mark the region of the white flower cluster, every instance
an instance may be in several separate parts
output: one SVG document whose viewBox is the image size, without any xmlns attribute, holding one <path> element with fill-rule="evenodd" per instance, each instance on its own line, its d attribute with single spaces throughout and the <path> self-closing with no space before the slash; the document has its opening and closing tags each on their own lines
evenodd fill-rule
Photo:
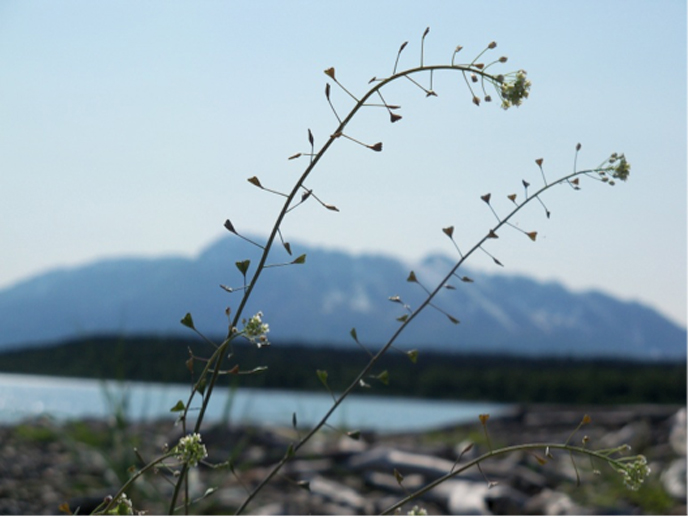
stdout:
<svg viewBox="0 0 688 517">
<path fill-rule="evenodd" d="M 646 458 L 642 455 L 638 455 L 634 461 L 628 463 L 618 470 L 624 477 L 624 483 L 627 488 L 633 491 L 637 491 L 651 472 L 651 469 L 648 467 Z"/>
<path fill-rule="evenodd" d="M 182 462 L 187 464 L 191 467 L 196 466 L 200 461 L 208 456 L 207 450 L 205 446 L 201 441 L 201 437 L 199 433 L 195 433 L 181 437 L 176 448 L 176 457 Z"/>
<path fill-rule="evenodd" d="M 626 159 L 624 154 L 618 155 L 617 153 L 613 153 L 609 160 L 609 164 L 614 164 L 614 168 L 613 177 L 626 181 L 630 173 L 630 163 Z"/>
<path fill-rule="evenodd" d="M 269 331 L 269 325 L 262 321 L 263 312 L 259 312 L 249 319 L 245 324 L 243 332 L 244 336 L 252 342 L 257 344 L 260 347 L 269 345 L 266 335 Z"/>
<path fill-rule="evenodd" d="M 122 493 L 115 502 L 109 511 L 107 511 L 107 515 L 135 515 L 132 501 L 127 497 L 125 493 Z"/>
<path fill-rule="evenodd" d="M 520 69 L 515 75 L 514 81 L 502 81 L 501 86 L 502 108 L 506 110 L 512 106 L 520 106 L 523 100 L 529 96 L 529 90 L 531 86 L 531 82 L 526 79 L 526 71 Z"/>
</svg>

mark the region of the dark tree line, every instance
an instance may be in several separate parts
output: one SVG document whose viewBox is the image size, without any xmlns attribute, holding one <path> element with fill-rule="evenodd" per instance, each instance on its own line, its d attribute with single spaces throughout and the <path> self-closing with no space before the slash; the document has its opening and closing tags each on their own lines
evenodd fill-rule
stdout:
<svg viewBox="0 0 688 517">
<path fill-rule="evenodd" d="M 501 355 L 471 355 L 424 352 L 420 346 L 416 364 L 404 353 L 387 354 L 379 367 L 366 382 L 371 388 L 362 388 L 359 392 L 380 395 L 397 395 L 460 400 L 484 400 L 498 402 L 594 404 L 655 403 L 686 404 L 686 367 L 685 363 L 637 362 L 616 359 L 588 360 L 569 358 L 535 358 Z M 121 379 L 167 383 L 190 383 L 202 369 L 202 358 L 211 355 L 211 346 L 196 339 L 149 337 L 129 338 L 95 337 L 65 343 L 55 346 L 0 353 L 0 371 L 6 372 L 108 379 Z M 223 384 L 250 387 L 311 390 L 318 391 L 325 389 L 316 373 L 320 369 L 328 372 L 328 384 L 334 392 L 343 389 L 366 363 L 367 354 L 358 347 L 337 348 L 324 345 L 308 346 L 292 343 L 282 343 L 259 349 L 250 345 L 235 345 L 229 364 L 245 372 L 260 366 L 268 366 L 267 371 L 252 375 L 228 375 Z M 194 353 L 193 374 L 189 369 L 190 350 Z"/>
</svg>

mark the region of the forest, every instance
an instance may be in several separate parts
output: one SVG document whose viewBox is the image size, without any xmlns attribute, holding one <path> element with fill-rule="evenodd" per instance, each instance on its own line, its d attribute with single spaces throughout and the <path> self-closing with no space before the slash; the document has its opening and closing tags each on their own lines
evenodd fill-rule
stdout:
<svg viewBox="0 0 688 517">
<path fill-rule="evenodd" d="M 418 345 L 419 355 L 400 350 L 386 355 L 358 392 L 364 394 L 405 396 L 426 398 L 521 403 L 618 404 L 642 403 L 686 404 L 686 367 L 685 363 L 639 362 L 614 358 L 590 360 L 575 358 L 526 357 L 515 355 L 497 355 L 453 354 L 425 351 Z M 203 358 L 212 355 L 212 345 L 199 340 L 174 337 L 94 337 L 64 342 L 54 346 L 16 350 L 0 353 L 0 372 L 170 383 L 192 383 L 203 366 Z M 259 348 L 249 344 L 236 344 L 227 366 L 230 371 L 220 383 L 226 386 L 319 391 L 331 389 L 334 393 L 344 389 L 361 369 L 375 350 L 364 350 L 354 345 L 348 348 L 322 344 L 274 343 L 268 347 Z M 327 372 L 327 389 L 317 372 Z"/>
</svg>

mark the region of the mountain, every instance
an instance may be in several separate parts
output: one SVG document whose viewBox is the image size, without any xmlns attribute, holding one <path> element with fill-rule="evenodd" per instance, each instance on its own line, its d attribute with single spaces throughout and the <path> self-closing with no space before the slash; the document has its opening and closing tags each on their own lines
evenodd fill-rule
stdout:
<svg viewBox="0 0 688 517">
<path fill-rule="evenodd" d="M 126 258 L 99 261 L 79 268 L 54 270 L 0 291 L 0 350 L 48 344 L 68 338 L 98 334 L 132 335 L 139 334 L 190 334 L 179 322 L 183 315 L 190 312 L 198 329 L 208 336 L 225 336 L 228 323 L 224 308 L 238 306 L 242 290 L 227 293 L 218 284 L 241 288 L 244 280 L 234 262 L 251 259 L 250 275 L 259 257 L 258 248 L 234 236 L 228 236 L 207 247 L 197 258 L 170 257 L 154 259 Z M 684 359 L 686 355 L 686 331 L 653 310 L 638 303 L 623 302 L 599 292 L 572 293 L 556 282 L 541 283 L 523 276 L 489 275 L 466 270 L 460 274 L 474 280 L 467 283 L 455 277 L 452 289 L 443 289 L 434 304 L 461 322 L 457 325 L 441 312 L 430 307 L 409 325 L 398 341 L 400 345 L 458 351 L 507 352 L 514 354 L 653 359 Z M 315 345 L 353 343 L 349 331 L 355 326 L 359 340 L 371 348 L 385 343 L 399 325 L 396 318 L 405 313 L 403 304 L 389 301 L 389 296 L 399 296 L 402 302 L 415 308 L 423 299 L 423 290 L 418 284 L 406 281 L 412 268 L 422 285 L 432 289 L 453 264 L 446 256 L 434 255 L 411 267 L 391 257 L 375 255 L 354 255 L 292 243 L 293 257 L 278 245 L 271 253 L 269 263 L 285 263 L 305 253 L 306 263 L 265 269 L 244 313 L 247 317 L 261 310 L 272 331 L 269 336 L 273 342 L 300 341 Z"/>
</svg>

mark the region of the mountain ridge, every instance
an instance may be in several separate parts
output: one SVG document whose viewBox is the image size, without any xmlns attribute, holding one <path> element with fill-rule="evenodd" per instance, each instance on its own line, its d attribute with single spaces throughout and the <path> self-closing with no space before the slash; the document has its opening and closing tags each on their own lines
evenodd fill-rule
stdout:
<svg viewBox="0 0 688 517">
<path fill-rule="evenodd" d="M 0 350 L 51 342 L 92 334 L 176 334 L 189 333 L 178 322 L 186 312 L 191 312 L 198 329 L 208 335 L 225 335 L 228 324 L 224 308 L 238 304 L 242 292 L 226 293 L 219 284 L 241 289 L 244 280 L 234 264 L 237 260 L 251 259 L 250 275 L 261 250 L 234 236 L 226 236 L 209 245 L 195 257 L 167 256 L 156 258 L 111 258 L 68 269 L 53 270 L 0 290 Z M 637 302 L 621 301 L 599 291 L 573 293 L 558 282 L 540 282 L 521 275 L 491 275 L 466 269 L 460 275 L 472 278 L 472 283 L 453 277 L 452 288 L 443 290 L 435 300 L 436 306 L 462 322 L 455 326 L 445 314 L 429 307 L 404 331 L 398 343 L 407 346 L 426 346 L 432 349 L 521 353 L 527 355 L 617 356 L 650 359 L 685 359 L 686 331 L 652 309 Z M 406 304 L 416 308 L 425 294 L 414 282 L 406 282 L 410 265 L 388 255 L 358 254 L 292 243 L 293 257 L 278 245 L 271 252 L 268 262 L 278 264 L 290 261 L 305 252 L 307 263 L 266 269 L 244 313 L 247 317 L 261 310 L 271 327 L 271 340 L 342 344 L 351 342 L 350 331 L 354 326 L 360 339 L 365 345 L 378 346 L 385 342 L 398 326 Z M 433 253 L 411 267 L 424 287 L 434 287 L 454 263 L 443 255 Z M 398 296 L 402 303 L 389 302 L 390 296 Z"/>
</svg>

